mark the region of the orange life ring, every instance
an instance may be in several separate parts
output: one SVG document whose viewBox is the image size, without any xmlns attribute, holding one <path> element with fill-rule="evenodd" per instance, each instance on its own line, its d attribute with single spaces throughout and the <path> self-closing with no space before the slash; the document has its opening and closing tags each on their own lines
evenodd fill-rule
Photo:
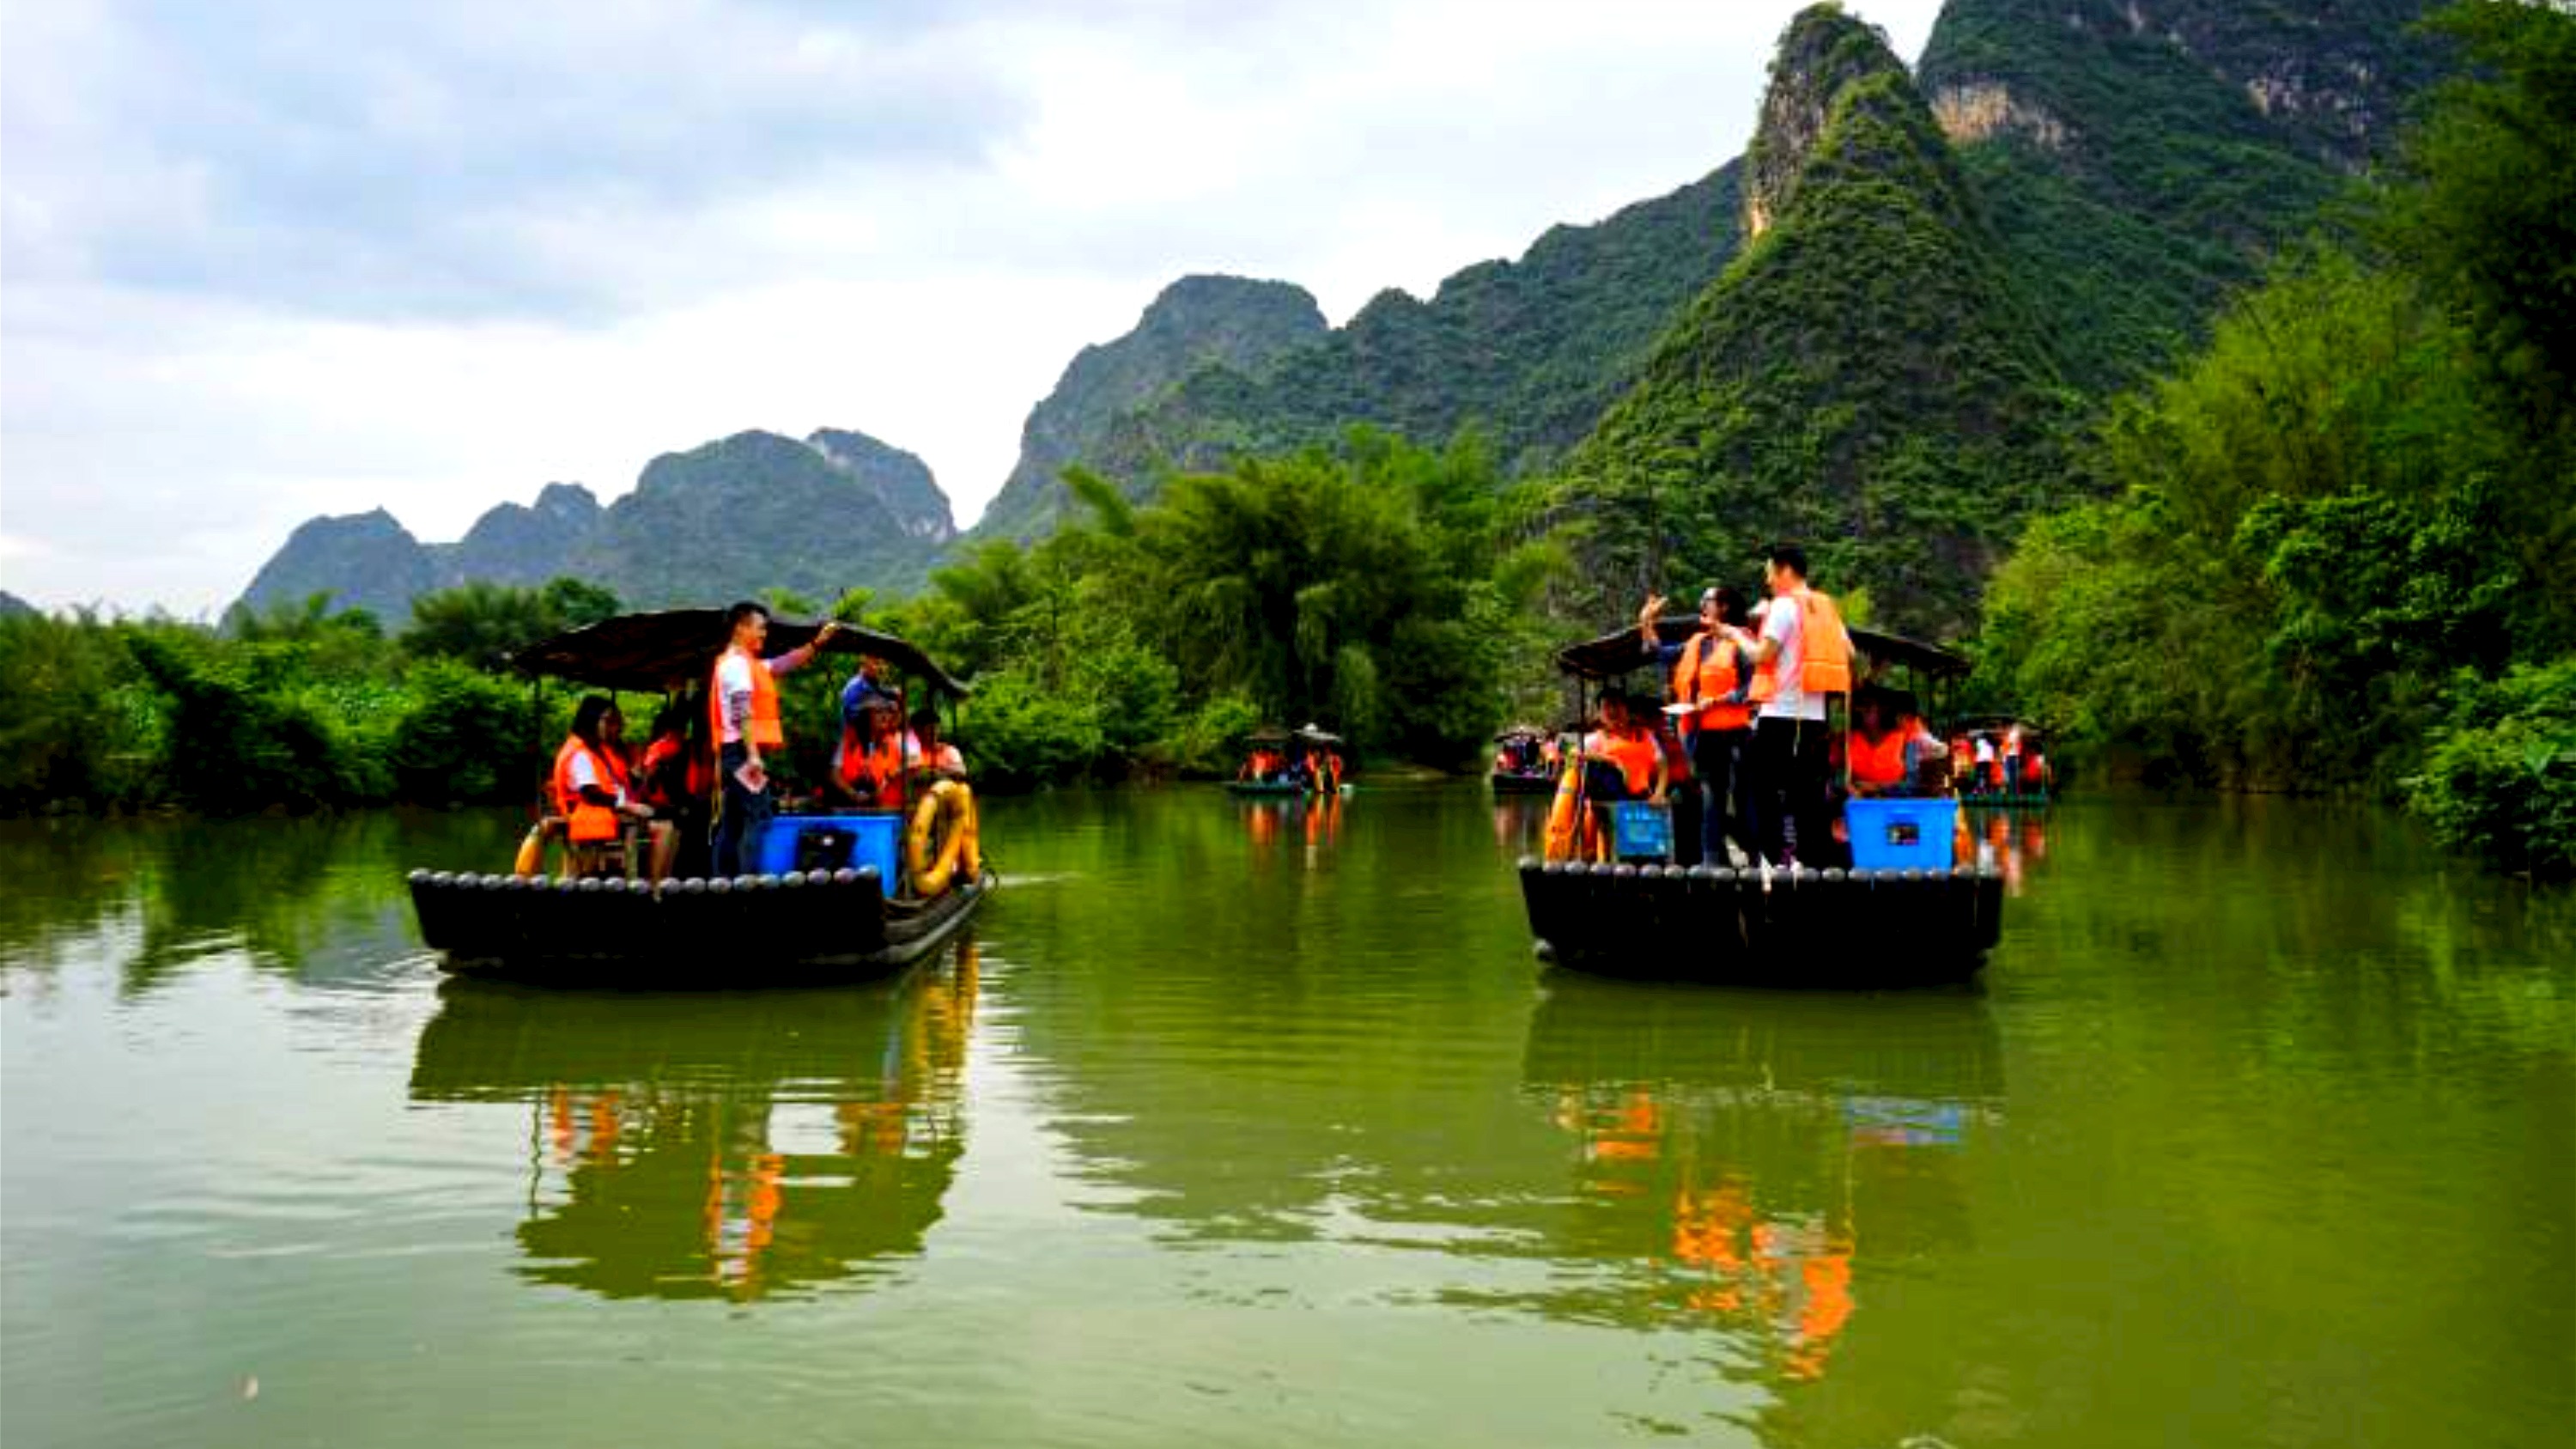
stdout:
<svg viewBox="0 0 2576 1449">
<path fill-rule="evenodd" d="M 916 895 L 926 897 L 943 894 L 960 874 L 969 882 L 980 879 L 981 866 L 975 808 L 971 788 L 961 781 L 944 779 L 934 782 L 914 809 L 905 835 L 904 860 L 906 875 Z"/>
</svg>

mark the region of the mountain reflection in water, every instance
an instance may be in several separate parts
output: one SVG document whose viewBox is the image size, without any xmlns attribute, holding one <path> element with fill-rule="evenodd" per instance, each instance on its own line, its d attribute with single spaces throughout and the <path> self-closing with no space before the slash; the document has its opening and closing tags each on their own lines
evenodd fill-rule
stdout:
<svg viewBox="0 0 2576 1449">
<path fill-rule="evenodd" d="M 540 991 L 450 980 L 419 1040 L 409 1090 L 414 1102 L 523 1102 L 529 1116 L 529 1193 L 517 1236 L 527 1256 L 524 1277 L 617 1297 L 764 1299 L 867 1274 L 920 1254 L 965 1150 L 962 1069 L 979 989 L 977 947 L 963 940 L 943 965 L 878 989 L 679 995 Z"/>
</svg>

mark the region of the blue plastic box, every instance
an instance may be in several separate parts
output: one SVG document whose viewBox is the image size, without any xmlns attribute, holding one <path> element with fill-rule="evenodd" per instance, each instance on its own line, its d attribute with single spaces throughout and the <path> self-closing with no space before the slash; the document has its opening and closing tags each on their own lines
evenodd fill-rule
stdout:
<svg viewBox="0 0 2576 1449">
<path fill-rule="evenodd" d="M 891 895 L 898 877 L 897 868 L 900 817 L 892 811 L 826 815 L 794 815 L 773 817 L 762 829 L 755 849 L 752 870 L 765 875 L 807 870 L 875 867 Z"/>
<path fill-rule="evenodd" d="M 1854 868 L 1869 870 L 1951 870 L 1955 859 L 1954 842 L 1958 805 L 1955 799 L 1854 799 L 1844 805 Z"/>
<path fill-rule="evenodd" d="M 1618 802 L 1610 805 L 1613 833 L 1613 854 L 1623 860 L 1650 859 L 1660 860 L 1669 859 L 1672 847 L 1670 814 L 1667 806 L 1642 802 Z"/>
</svg>

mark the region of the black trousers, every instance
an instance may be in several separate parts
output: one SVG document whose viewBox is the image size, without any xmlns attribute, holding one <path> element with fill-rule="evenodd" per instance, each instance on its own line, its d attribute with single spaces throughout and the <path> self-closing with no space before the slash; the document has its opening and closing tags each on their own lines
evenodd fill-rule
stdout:
<svg viewBox="0 0 2576 1449">
<path fill-rule="evenodd" d="M 1692 768 L 1703 798 L 1700 827 L 1703 859 L 1720 866 L 1728 862 L 1723 842 L 1731 839 L 1748 857 L 1760 849 L 1753 789 L 1753 729 L 1700 730 L 1692 740 Z"/>
<path fill-rule="evenodd" d="M 1776 867 L 1789 858 L 1793 830 L 1797 864 L 1819 869 L 1843 864 L 1842 851 L 1832 836 L 1832 814 L 1829 799 L 1828 727 L 1824 721 L 1770 717 L 1757 720 L 1755 745 L 1757 814 L 1764 854 Z"/>
</svg>

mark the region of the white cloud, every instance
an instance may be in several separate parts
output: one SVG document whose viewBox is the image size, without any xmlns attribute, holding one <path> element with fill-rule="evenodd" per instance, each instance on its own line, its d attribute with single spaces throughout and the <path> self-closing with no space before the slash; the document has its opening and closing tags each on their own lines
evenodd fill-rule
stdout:
<svg viewBox="0 0 2576 1449">
<path fill-rule="evenodd" d="M 567 479 L 616 496 L 650 457 L 747 428 L 855 427 L 922 454 L 969 517 L 1011 467 L 1021 420 L 1080 346 L 1121 334 L 1160 287 L 1185 272 L 1224 271 L 1299 281 L 1339 320 L 1387 284 L 1427 293 L 1447 273 L 1696 178 L 1742 148 L 1786 4 L 1328 4 L 868 7 L 656 0 L 619 6 L 322 7 L 266 0 L 189 15 L 137 4 L 11 1 L 0 77 L 0 583 L 38 601 L 218 608 L 303 517 L 386 506 L 425 539 L 455 538 L 485 508 Z M 1906 54 L 1929 32 L 1933 0 L 1870 6 Z"/>
</svg>

